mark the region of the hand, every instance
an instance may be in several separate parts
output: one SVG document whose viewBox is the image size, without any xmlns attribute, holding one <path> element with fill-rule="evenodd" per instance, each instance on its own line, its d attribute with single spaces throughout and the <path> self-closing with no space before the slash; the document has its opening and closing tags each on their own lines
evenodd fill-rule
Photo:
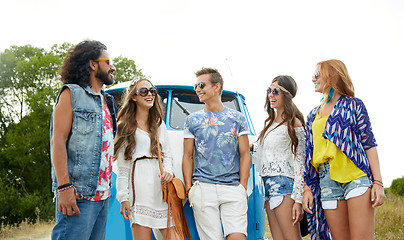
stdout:
<svg viewBox="0 0 404 240">
<path fill-rule="evenodd" d="M 308 213 L 313 214 L 312 210 L 313 200 L 313 195 L 311 191 L 304 191 L 303 193 L 303 197 L 302 201 L 303 209 Z"/>
<path fill-rule="evenodd" d="M 247 185 L 241 184 L 245 189 L 247 192 Z"/>
<path fill-rule="evenodd" d="M 294 221 L 293 220 L 293 225 L 297 224 L 298 223 L 302 220 L 303 217 L 302 204 L 298 203 L 295 202 L 292 208 L 292 218 Z"/>
<path fill-rule="evenodd" d="M 371 189 L 371 200 L 373 204 L 372 205 L 373 208 L 380 206 L 384 203 L 385 198 L 384 189 L 382 186 L 375 184 L 374 183 Z"/>
<path fill-rule="evenodd" d="M 167 172 L 164 172 L 158 176 L 161 178 L 161 183 L 164 184 L 168 183 L 173 179 L 173 175 L 172 174 Z"/>
<path fill-rule="evenodd" d="M 120 212 L 124 219 L 129 219 L 130 217 L 130 205 L 128 201 L 123 201 L 125 202 L 121 202 L 120 211 Z"/>
<path fill-rule="evenodd" d="M 66 190 L 59 192 L 58 193 L 58 211 L 63 213 L 64 215 L 73 216 L 74 214 L 79 215 L 80 215 L 80 211 L 77 205 L 77 201 L 76 200 L 77 197 L 75 189 L 73 187 Z"/>
</svg>

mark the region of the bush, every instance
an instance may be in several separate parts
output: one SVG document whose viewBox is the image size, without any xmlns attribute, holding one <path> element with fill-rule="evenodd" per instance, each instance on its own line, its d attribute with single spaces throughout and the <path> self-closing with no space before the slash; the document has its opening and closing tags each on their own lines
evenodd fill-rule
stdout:
<svg viewBox="0 0 404 240">
<path fill-rule="evenodd" d="M 390 188 L 391 192 L 398 195 L 403 196 L 404 196 L 404 177 L 400 178 L 398 178 L 393 180 L 391 185 Z"/>
</svg>

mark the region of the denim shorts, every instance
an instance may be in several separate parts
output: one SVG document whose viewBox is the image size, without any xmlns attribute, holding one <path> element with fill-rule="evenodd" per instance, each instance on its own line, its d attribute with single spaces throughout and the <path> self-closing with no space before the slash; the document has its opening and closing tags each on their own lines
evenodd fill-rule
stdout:
<svg viewBox="0 0 404 240">
<path fill-rule="evenodd" d="M 319 172 L 321 195 L 321 202 L 327 201 L 348 199 L 352 197 L 356 197 L 364 194 L 369 187 L 371 187 L 371 183 L 368 177 L 364 176 L 347 183 L 340 183 L 335 181 L 331 179 L 330 174 L 329 165 L 329 161 L 319 165 Z"/>
<path fill-rule="evenodd" d="M 293 190 L 293 179 L 285 176 L 273 176 L 269 177 L 267 176 L 263 176 L 262 178 L 264 183 L 265 191 L 265 198 L 266 200 L 270 200 L 270 198 L 278 196 L 282 196 L 292 194 Z"/>
</svg>

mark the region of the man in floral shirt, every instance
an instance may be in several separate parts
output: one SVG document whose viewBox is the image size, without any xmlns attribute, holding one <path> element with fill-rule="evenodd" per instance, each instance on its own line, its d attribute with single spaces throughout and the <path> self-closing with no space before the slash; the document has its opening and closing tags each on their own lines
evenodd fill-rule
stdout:
<svg viewBox="0 0 404 240">
<path fill-rule="evenodd" d="M 220 74 L 216 69 L 204 68 L 196 72 L 197 82 L 194 88 L 199 99 L 206 106 L 203 110 L 190 114 L 185 121 L 184 134 L 183 176 L 190 203 L 193 209 L 197 228 L 200 239 L 221 239 L 225 237 L 229 239 L 245 239 L 247 235 L 247 184 L 250 166 L 250 158 L 248 136 L 249 131 L 246 120 L 243 114 L 224 106 L 221 100 L 221 96 L 223 88 L 223 80 Z"/>
<path fill-rule="evenodd" d="M 105 237 L 109 203 L 112 169 L 111 161 L 114 153 L 114 135 L 116 131 L 116 120 L 112 97 L 103 91 L 102 86 L 113 84 L 113 74 L 116 69 L 111 62 L 106 46 L 99 41 L 85 40 L 69 50 L 61 68 L 60 72 L 63 85 L 57 98 L 50 124 L 50 143 L 52 170 L 52 190 L 55 194 L 56 206 L 55 216 L 56 224 L 52 231 L 52 239 L 104 239 Z"/>
</svg>

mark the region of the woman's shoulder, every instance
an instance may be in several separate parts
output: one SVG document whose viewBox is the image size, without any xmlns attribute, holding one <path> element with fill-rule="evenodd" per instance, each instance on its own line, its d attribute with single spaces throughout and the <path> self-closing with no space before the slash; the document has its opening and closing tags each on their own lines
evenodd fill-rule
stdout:
<svg viewBox="0 0 404 240">
<path fill-rule="evenodd" d="M 303 124 L 300 119 L 296 118 L 295 117 L 294 124 L 294 128 L 298 129 L 299 128 L 303 128 Z"/>
<path fill-rule="evenodd" d="M 355 108 L 359 107 L 360 108 L 365 107 L 365 105 L 363 101 L 359 98 L 355 97 L 343 96 L 341 98 L 341 106 L 345 107 L 346 108 Z"/>
</svg>

